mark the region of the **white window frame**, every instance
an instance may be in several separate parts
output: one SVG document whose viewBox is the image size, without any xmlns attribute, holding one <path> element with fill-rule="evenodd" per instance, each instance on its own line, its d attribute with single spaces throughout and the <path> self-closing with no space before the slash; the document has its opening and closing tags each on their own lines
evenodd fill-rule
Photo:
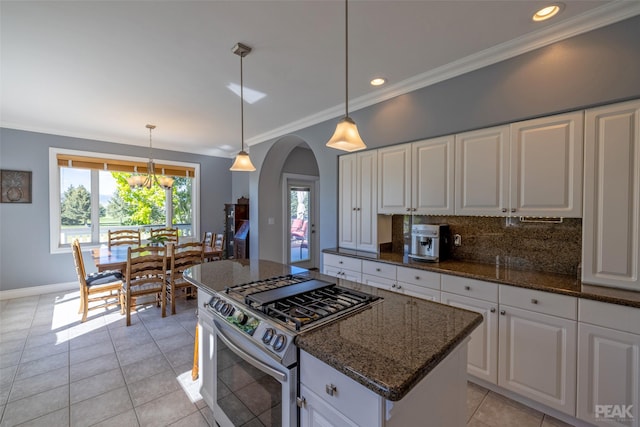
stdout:
<svg viewBox="0 0 640 427">
<path fill-rule="evenodd" d="M 148 158 L 128 156 L 86 151 L 74 150 L 51 147 L 49 149 L 49 196 L 50 240 L 50 253 L 52 254 L 72 252 L 70 245 L 61 245 L 60 240 L 61 230 L 60 177 L 60 168 L 57 161 L 57 154 L 64 154 L 97 158 L 108 160 L 123 160 L 138 161 L 144 163 L 148 163 Z M 196 163 L 180 162 L 161 159 L 163 164 L 190 167 L 194 169 L 194 174 L 192 188 L 192 232 L 195 237 L 200 235 L 199 211 L 200 199 L 200 164 Z M 83 244 L 83 247 L 88 249 L 101 246 L 97 243 Z M 92 179 L 92 187 L 97 187 L 97 180 Z M 93 198 L 94 191 L 97 195 L 97 188 L 92 188 L 91 193 Z M 92 209 L 98 209 L 96 204 L 92 202 Z"/>
</svg>

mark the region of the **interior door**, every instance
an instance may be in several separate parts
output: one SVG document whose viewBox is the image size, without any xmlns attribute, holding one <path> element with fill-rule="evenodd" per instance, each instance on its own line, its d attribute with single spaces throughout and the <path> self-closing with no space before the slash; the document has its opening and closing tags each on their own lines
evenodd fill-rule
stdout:
<svg viewBox="0 0 640 427">
<path fill-rule="evenodd" d="M 316 181 L 312 180 L 292 179 L 287 179 L 287 222 L 285 225 L 285 230 L 287 245 L 287 263 L 291 264 L 304 268 L 317 268 L 317 243 L 315 237 L 315 226 L 316 208 L 315 189 Z"/>
</svg>

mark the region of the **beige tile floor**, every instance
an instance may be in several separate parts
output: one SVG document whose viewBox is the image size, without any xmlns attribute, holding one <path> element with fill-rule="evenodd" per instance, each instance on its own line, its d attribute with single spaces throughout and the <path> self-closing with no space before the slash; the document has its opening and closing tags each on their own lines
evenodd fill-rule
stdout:
<svg viewBox="0 0 640 427">
<path fill-rule="evenodd" d="M 0 426 L 118 426 L 212 426 L 212 413 L 202 400 L 191 399 L 177 377 L 190 379 L 193 357 L 193 346 L 196 322 L 196 301 L 180 299 L 176 315 L 161 319 L 159 309 L 152 305 L 142 308 L 132 316 L 132 326 L 127 327 L 117 308 L 104 312 L 90 311 L 88 322 L 80 323 L 78 313 L 78 291 L 58 293 L 0 301 Z M 567 426 L 562 422 L 473 384 L 468 384 L 467 427 L 545 426 Z"/>
</svg>

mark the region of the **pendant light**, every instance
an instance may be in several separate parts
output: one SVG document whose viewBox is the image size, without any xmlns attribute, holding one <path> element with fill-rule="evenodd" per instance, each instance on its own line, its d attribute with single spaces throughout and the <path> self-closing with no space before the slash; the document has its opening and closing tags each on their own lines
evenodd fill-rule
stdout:
<svg viewBox="0 0 640 427">
<path fill-rule="evenodd" d="M 232 50 L 233 53 L 240 56 L 240 86 L 241 108 L 241 150 L 236 157 L 235 160 L 230 169 L 232 171 L 245 171 L 250 172 L 256 170 L 249 157 L 248 153 L 244 151 L 244 136 L 243 113 L 244 100 L 243 95 L 243 58 L 251 52 L 251 48 L 241 43 L 237 43 Z"/>
<path fill-rule="evenodd" d="M 338 122 L 336 129 L 333 135 L 326 145 L 328 147 L 350 152 L 365 149 L 366 146 L 359 134 L 355 123 L 348 113 L 348 0 L 345 0 L 345 115 L 343 119 Z"/>
<path fill-rule="evenodd" d="M 147 124 L 146 127 L 149 131 L 149 161 L 147 164 L 147 174 L 137 174 L 137 167 L 134 168 L 134 173 L 136 173 L 127 179 L 128 183 L 132 189 L 142 187 L 151 188 L 154 182 L 164 189 L 171 189 L 174 182 L 173 178 L 166 176 L 157 176 L 155 172 L 155 165 L 152 158 L 152 130 L 156 128 L 156 126 L 151 124 Z"/>
</svg>

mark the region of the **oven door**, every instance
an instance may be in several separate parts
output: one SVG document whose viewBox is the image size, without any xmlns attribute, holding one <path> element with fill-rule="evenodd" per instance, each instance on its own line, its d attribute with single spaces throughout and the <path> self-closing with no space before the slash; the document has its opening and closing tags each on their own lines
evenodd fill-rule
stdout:
<svg viewBox="0 0 640 427">
<path fill-rule="evenodd" d="M 221 427 L 240 426 L 258 420 L 262 423 L 257 425 L 280 427 L 297 426 L 297 409 L 295 401 L 297 384 L 297 367 L 286 368 L 228 324 L 214 317 L 215 349 L 213 360 L 214 372 L 214 418 Z"/>
</svg>

